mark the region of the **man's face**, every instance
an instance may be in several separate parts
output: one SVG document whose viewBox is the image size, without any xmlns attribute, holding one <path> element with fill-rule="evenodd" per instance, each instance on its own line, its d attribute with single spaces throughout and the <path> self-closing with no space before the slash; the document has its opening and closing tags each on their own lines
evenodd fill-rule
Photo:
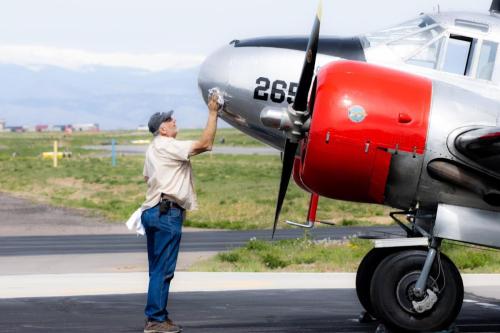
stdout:
<svg viewBox="0 0 500 333">
<path fill-rule="evenodd" d="M 176 124 L 176 120 L 172 117 L 161 124 L 159 129 L 160 135 L 168 137 L 173 137 L 174 139 L 177 135 L 178 131 Z"/>
</svg>

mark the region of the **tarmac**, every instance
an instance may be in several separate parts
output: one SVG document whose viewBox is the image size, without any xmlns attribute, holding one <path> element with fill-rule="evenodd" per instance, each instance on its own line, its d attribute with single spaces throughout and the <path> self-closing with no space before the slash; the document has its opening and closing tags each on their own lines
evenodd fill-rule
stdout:
<svg viewBox="0 0 500 333">
<path fill-rule="evenodd" d="M 353 289 L 303 290 L 297 289 L 271 290 L 192 292 L 172 292 L 169 301 L 169 316 L 184 327 L 184 332 L 203 333 L 214 333 L 285 332 L 289 333 L 316 332 L 375 332 L 378 323 L 360 324 L 357 319 L 361 309 Z M 0 300 L 0 332 L 142 332 L 144 319 L 142 315 L 146 294 L 127 294 L 122 295 L 36 298 L 21 298 Z M 464 305 L 456 323 L 458 332 L 500 332 L 500 303 L 467 294 Z"/>
<path fill-rule="evenodd" d="M 0 194 L 0 302 L 0 332 L 142 332 L 143 312 L 148 275 L 144 239 L 128 233 L 123 225 L 110 225 L 101 220 L 78 211 L 56 208 Z M 251 237 L 269 239 L 269 231 L 237 232 L 210 232 L 186 229 L 180 254 L 179 269 L 173 282 L 169 306 L 172 318 L 185 327 L 184 332 L 374 332 L 378 324 L 360 324 L 357 319 L 361 309 L 354 290 L 355 275 L 350 273 L 211 273 L 186 271 L 192 262 L 245 243 Z M 466 291 L 466 300 L 456 324 L 460 332 L 500 332 L 500 275 L 463 275 Z M 367 230 L 352 228 L 322 228 L 314 231 L 313 238 L 340 239 L 361 233 Z M 301 236 L 301 230 L 279 230 L 278 237 L 284 238 Z M 385 228 L 371 231 L 376 234 L 391 235 L 396 230 Z"/>
</svg>

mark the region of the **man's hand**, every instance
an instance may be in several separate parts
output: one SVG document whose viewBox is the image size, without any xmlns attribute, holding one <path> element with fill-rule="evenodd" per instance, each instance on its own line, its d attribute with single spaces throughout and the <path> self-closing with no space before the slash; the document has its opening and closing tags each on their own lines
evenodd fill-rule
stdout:
<svg viewBox="0 0 500 333">
<path fill-rule="evenodd" d="M 210 113 L 215 113 L 216 115 L 219 109 L 220 109 L 220 105 L 218 103 L 218 95 L 213 93 L 209 101 L 208 106 Z"/>
</svg>

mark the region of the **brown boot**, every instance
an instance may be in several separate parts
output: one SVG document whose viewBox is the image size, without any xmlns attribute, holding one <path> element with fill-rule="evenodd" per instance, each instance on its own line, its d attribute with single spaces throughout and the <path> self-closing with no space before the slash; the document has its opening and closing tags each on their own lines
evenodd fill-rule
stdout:
<svg viewBox="0 0 500 333">
<path fill-rule="evenodd" d="M 164 322 L 147 321 L 144 328 L 144 333 L 180 333 L 182 330 L 182 328 L 174 324 L 171 320 L 168 320 Z"/>
</svg>

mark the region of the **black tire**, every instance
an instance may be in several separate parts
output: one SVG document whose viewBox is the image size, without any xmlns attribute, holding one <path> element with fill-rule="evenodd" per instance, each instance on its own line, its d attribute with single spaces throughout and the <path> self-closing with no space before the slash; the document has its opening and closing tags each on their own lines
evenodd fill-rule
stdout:
<svg viewBox="0 0 500 333">
<path fill-rule="evenodd" d="M 391 329 L 397 332 L 437 331 L 447 329 L 453 323 L 461 309 L 464 293 L 462 280 L 459 272 L 455 265 L 444 254 L 440 255 L 442 267 L 441 276 L 437 275 L 439 271 L 438 259 L 436 258 L 428 280 L 428 287 L 436 287 L 441 290 L 438 294 L 438 300 L 431 309 L 423 313 L 418 313 L 411 307 L 411 300 L 415 297 L 411 291 L 423 267 L 427 254 L 427 250 L 405 250 L 391 255 L 382 261 L 374 273 L 371 284 L 371 302 L 376 316 L 380 319 Z M 445 284 L 443 289 L 443 276 Z"/>
<path fill-rule="evenodd" d="M 391 254 L 398 251 L 398 249 L 390 248 L 375 248 L 368 252 L 358 267 L 356 277 L 356 292 L 359 300 L 365 311 L 373 317 L 375 317 L 375 315 L 371 301 L 370 294 L 370 288 L 373 275 L 380 262 Z"/>
</svg>

